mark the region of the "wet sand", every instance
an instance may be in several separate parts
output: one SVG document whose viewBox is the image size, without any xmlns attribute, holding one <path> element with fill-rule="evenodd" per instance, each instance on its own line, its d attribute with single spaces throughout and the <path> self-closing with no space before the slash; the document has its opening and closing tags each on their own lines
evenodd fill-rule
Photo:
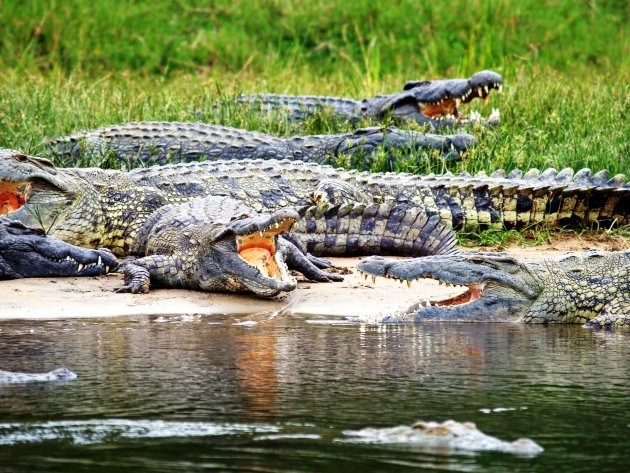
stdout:
<svg viewBox="0 0 630 473">
<path fill-rule="evenodd" d="M 317 283 L 305 281 L 300 282 L 296 291 L 269 299 L 258 298 L 245 294 L 210 293 L 177 289 L 154 288 L 146 295 L 118 294 L 113 291 L 122 284 L 122 276 L 117 274 L 86 278 L 47 278 L 0 281 L 0 319 L 31 319 L 98 318 L 149 315 L 218 315 L 233 314 L 236 323 L 252 323 L 260 316 L 287 315 L 297 314 L 317 317 L 336 316 L 353 316 L 374 317 L 404 309 L 421 300 L 446 297 L 457 294 L 461 289 L 439 286 L 435 281 L 415 282 L 411 288 L 391 280 L 379 279 L 374 283 L 364 280 L 353 268 L 358 258 L 333 258 L 334 265 L 351 270 L 342 283 Z M 607 250 L 620 250 L 630 248 L 630 241 L 618 237 L 614 238 L 597 235 L 585 237 L 560 237 L 548 244 L 534 247 L 510 247 L 509 253 L 518 257 L 529 258 L 547 257 L 594 247 Z M 482 251 L 497 251 L 497 248 L 485 247 Z"/>
</svg>

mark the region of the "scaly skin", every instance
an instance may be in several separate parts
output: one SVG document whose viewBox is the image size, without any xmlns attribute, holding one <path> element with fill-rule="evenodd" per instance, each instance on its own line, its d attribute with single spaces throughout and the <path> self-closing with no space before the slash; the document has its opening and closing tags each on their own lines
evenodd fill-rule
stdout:
<svg viewBox="0 0 630 473">
<path fill-rule="evenodd" d="M 117 254 L 126 254 L 148 216 L 160 207 L 208 196 L 231 196 L 259 212 L 271 211 L 286 207 L 302 208 L 314 204 L 323 209 L 336 209 L 340 212 L 348 205 L 367 205 L 364 210 L 374 229 L 375 237 L 383 237 L 384 247 L 389 233 L 405 240 L 410 235 L 398 229 L 408 226 L 417 231 L 412 209 L 419 207 L 421 217 L 437 215 L 447 224 L 456 228 L 477 228 L 481 225 L 524 226 L 535 223 L 562 224 L 578 221 L 629 224 L 630 190 L 622 175 L 609 179 L 604 171 L 591 176 L 588 170 L 577 172 L 548 170 L 541 174 L 533 169 L 523 176 L 518 173 L 471 176 L 467 175 L 421 176 L 388 173 L 382 174 L 362 173 L 308 163 L 297 164 L 290 161 L 254 160 L 194 163 L 121 171 L 77 168 L 59 169 L 43 158 L 29 157 L 11 150 L 0 151 L 0 197 L 0 213 L 12 212 L 11 217 L 31 226 L 43 224 L 51 236 L 85 247 L 109 247 Z M 367 213 L 372 204 L 386 204 L 391 199 L 402 206 L 385 216 Z M 342 222 L 340 228 L 352 228 L 358 221 Z M 330 244 L 321 250 L 335 255 L 334 245 Z M 325 234 L 315 224 L 307 232 Z"/>
<path fill-rule="evenodd" d="M 124 265 L 126 285 L 122 290 L 137 293 L 148 292 L 150 280 L 159 285 L 216 291 L 249 291 L 261 296 L 273 296 L 296 288 L 296 280 L 289 274 L 288 267 L 298 270 L 309 279 L 322 282 L 343 280 L 338 276 L 321 270 L 330 264 L 306 253 L 300 241 L 305 241 L 321 254 L 335 251 L 344 255 L 376 246 L 376 251 L 403 254 L 434 254 L 452 251 L 455 242 L 453 233 L 440 225 L 435 217 L 421 226 L 422 217 L 418 215 L 417 208 L 407 209 L 393 204 L 368 207 L 361 205 L 330 209 L 312 208 L 306 210 L 304 219 L 295 224 L 300 217 L 293 209 L 282 209 L 269 213 L 260 214 L 241 202 L 229 197 L 210 196 L 159 208 L 147 219 L 130 248 L 130 253 L 145 256 Z M 415 227 L 419 231 L 404 238 L 374 236 L 374 223 L 386 222 L 390 215 L 403 218 L 406 211 L 413 212 Z"/>
<path fill-rule="evenodd" d="M 13 279 L 33 277 L 68 276 L 95 276 L 107 273 L 111 270 L 116 269 L 118 262 L 111 252 L 107 250 L 89 250 L 77 247 L 56 239 L 46 236 L 42 230 L 29 228 L 18 222 L 10 221 L 0 216 L 0 279 Z"/>
<path fill-rule="evenodd" d="M 251 292 L 260 296 L 273 296 L 296 289 L 296 280 L 290 275 L 286 261 L 311 279 L 319 281 L 343 280 L 338 276 L 324 272 L 293 244 L 285 232 L 289 232 L 299 215 L 291 209 L 282 209 L 270 214 L 259 214 L 240 202 L 229 197 L 216 197 L 212 196 L 193 200 L 184 204 L 169 205 L 159 208 L 146 220 L 130 250 L 132 254 L 145 256 L 125 264 L 125 285 L 120 291 L 138 293 L 148 293 L 150 281 L 165 286 L 190 288 L 210 291 Z"/>
<path fill-rule="evenodd" d="M 413 131 L 406 131 L 395 128 L 364 128 L 351 133 L 332 135 L 295 136 L 286 138 L 221 126 L 190 122 L 139 122 L 111 126 L 77 133 L 69 136 L 52 140 L 49 144 L 53 154 L 57 155 L 65 165 L 73 165 L 82 154 L 106 161 L 112 158 L 124 161 L 128 168 L 175 162 L 188 162 L 209 160 L 272 159 L 287 159 L 323 163 L 341 155 L 362 158 L 369 167 L 373 155 L 377 150 L 394 151 L 402 154 L 420 150 L 434 151 L 448 159 L 458 159 L 478 142 L 469 134 L 435 135 Z"/>
<path fill-rule="evenodd" d="M 472 122 L 495 126 L 501 121 L 497 109 L 485 122 L 478 113 L 471 112 L 469 120 L 462 116 L 458 108 L 461 103 L 467 103 L 477 98 L 487 100 L 491 90 L 501 91 L 503 80 L 500 75 L 492 71 L 482 71 L 476 73 L 468 79 L 426 80 L 410 81 L 405 84 L 403 92 L 359 100 L 348 98 L 317 96 L 292 96 L 268 94 L 244 95 L 237 98 L 237 102 L 265 112 L 270 112 L 278 110 L 286 111 L 292 120 L 301 121 L 319 112 L 328 110 L 345 120 L 356 122 L 364 118 L 370 118 L 378 120 L 388 117 L 400 120 L 411 120 L 438 130 Z"/>
<path fill-rule="evenodd" d="M 416 307 L 410 309 L 408 315 L 388 317 L 386 321 L 412 320 L 418 322 L 431 320 L 452 321 L 479 321 L 494 322 L 518 320 L 529 323 L 583 323 L 592 327 L 630 327 L 630 251 L 612 252 L 591 250 L 581 253 L 570 253 L 551 259 L 520 261 L 504 253 L 466 253 L 391 261 L 376 256 L 360 261 L 357 268 L 366 275 L 412 281 L 425 278 L 436 279 L 443 283 L 468 286 L 465 293 L 446 300 L 421 303 Z"/>
</svg>

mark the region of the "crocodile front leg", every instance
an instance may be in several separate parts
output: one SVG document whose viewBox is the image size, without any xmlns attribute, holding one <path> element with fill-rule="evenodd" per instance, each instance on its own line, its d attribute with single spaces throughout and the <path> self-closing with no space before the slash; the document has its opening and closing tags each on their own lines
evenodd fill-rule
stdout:
<svg viewBox="0 0 630 473">
<path fill-rule="evenodd" d="M 279 250 L 282 254 L 289 268 L 294 269 L 302 273 L 307 279 L 318 282 L 343 281 L 343 277 L 337 275 L 320 269 L 317 265 L 319 258 L 312 257 L 301 249 L 288 239 L 281 237 L 278 241 Z"/>
<path fill-rule="evenodd" d="M 150 256 L 142 258 L 126 260 L 119 268 L 119 272 L 123 272 L 124 276 L 124 285 L 116 289 L 115 292 L 122 293 L 145 294 L 149 292 L 150 282 L 150 269 L 156 271 L 158 267 L 158 261 L 162 261 L 166 258 L 162 256 Z"/>
</svg>

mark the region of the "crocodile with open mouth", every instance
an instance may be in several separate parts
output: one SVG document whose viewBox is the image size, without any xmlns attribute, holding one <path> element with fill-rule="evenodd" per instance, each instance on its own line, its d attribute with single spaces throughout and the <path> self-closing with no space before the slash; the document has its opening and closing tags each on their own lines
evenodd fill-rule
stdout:
<svg viewBox="0 0 630 473">
<path fill-rule="evenodd" d="M 366 276 L 390 278 L 410 283 L 416 280 L 433 279 L 445 284 L 461 286 L 463 293 L 443 300 L 421 302 L 404 315 L 387 317 L 384 321 L 391 322 L 410 320 L 417 322 L 430 321 L 474 321 L 497 322 L 518 320 L 529 323 L 582 323 L 592 327 L 630 327 L 630 251 L 610 252 L 598 250 L 576 252 L 549 259 L 519 260 L 505 253 L 481 253 L 473 252 L 393 261 L 376 256 L 361 260 L 356 268 Z"/>
<path fill-rule="evenodd" d="M 54 238 L 47 237 L 41 229 L 28 228 L 19 222 L 0 217 L 0 279 L 16 279 L 30 277 L 68 276 L 95 276 L 105 274 L 116 268 L 118 264 L 117 260 L 109 250 L 103 249 L 97 250 L 80 248 Z"/>
<path fill-rule="evenodd" d="M 333 114 L 346 120 L 355 122 L 365 118 L 380 120 L 386 117 L 402 120 L 412 120 L 421 125 L 427 125 L 435 129 L 447 128 L 469 123 L 480 123 L 488 125 L 497 125 L 500 121 L 499 109 L 494 109 L 492 115 L 485 121 L 477 111 L 471 111 L 468 118 L 460 112 L 459 106 L 470 102 L 477 98 L 487 101 L 492 89 L 501 92 L 504 79 L 495 71 L 485 70 L 474 74 L 467 79 L 425 80 L 410 81 L 405 84 L 402 92 L 358 100 L 354 99 L 322 96 L 295 96 L 268 94 L 244 95 L 237 98 L 237 102 L 248 105 L 255 109 L 266 112 L 279 110 L 287 112 L 290 119 L 298 121 L 306 119 L 316 113 L 328 110 Z"/>
<path fill-rule="evenodd" d="M 258 214 L 243 203 L 229 197 L 211 196 L 180 204 L 167 205 L 156 210 L 145 222 L 129 250 L 130 254 L 145 256 L 127 261 L 122 265 L 126 283 L 118 292 L 148 293 L 151 280 L 157 285 L 216 291 L 240 292 L 248 291 L 260 296 L 274 296 L 280 293 L 295 290 L 297 282 L 290 273 L 287 263 L 310 279 L 322 282 L 343 280 L 340 276 L 323 271 L 320 267 L 330 266 L 325 261 L 311 256 L 295 245 L 287 234 L 300 216 L 293 209 L 280 209 L 271 214 Z"/>
</svg>

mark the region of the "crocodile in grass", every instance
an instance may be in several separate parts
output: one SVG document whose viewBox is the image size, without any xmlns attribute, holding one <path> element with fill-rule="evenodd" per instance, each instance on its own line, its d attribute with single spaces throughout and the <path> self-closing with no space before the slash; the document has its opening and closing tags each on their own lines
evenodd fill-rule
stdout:
<svg viewBox="0 0 630 473">
<path fill-rule="evenodd" d="M 497 125 L 500 121 L 499 111 L 495 109 L 488 119 L 484 120 L 478 112 L 471 112 L 469 118 L 462 115 L 458 107 L 463 103 L 468 103 L 479 97 L 486 102 L 492 90 L 501 91 L 503 80 L 499 74 L 493 71 L 482 71 L 474 74 L 468 79 L 426 80 L 410 81 L 405 84 L 403 92 L 359 100 L 348 98 L 317 96 L 294 96 L 267 94 L 244 95 L 237 98 L 237 102 L 265 112 L 280 110 L 287 112 L 290 119 L 298 121 L 306 119 L 316 113 L 328 110 L 343 119 L 355 122 L 365 118 L 380 119 L 391 117 L 395 119 L 410 120 L 436 129 L 452 127 L 467 123 L 482 123 L 488 125 Z"/>
<path fill-rule="evenodd" d="M 311 235 L 305 242 L 309 252 L 321 255 L 388 253 L 414 256 L 414 245 L 409 242 L 416 232 L 429 225 L 427 216 L 436 215 L 454 229 L 468 229 L 483 226 L 525 226 L 537 223 L 560 225 L 576 222 L 616 223 L 622 225 L 630 223 L 630 188 L 621 174 L 610 179 L 603 170 L 592 176 L 589 171 L 556 170 L 504 173 L 498 171 L 491 176 L 418 175 L 350 171 L 311 163 L 266 160 L 220 161 L 161 166 L 129 171 L 75 168 L 56 168 L 50 161 L 9 150 L 0 150 L 0 214 L 11 212 L 11 217 L 31 226 L 43 225 L 50 235 L 76 245 L 93 248 L 106 247 L 118 254 L 127 254 L 147 218 L 161 206 L 209 196 L 230 196 L 260 212 L 277 210 L 286 207 L 302 209 L 314 204 L 316 209 L 329 209 L 337 234 L 333 235 L 312 212 L 299 221 L 293 232 Z M 354 235 L 357 224 L 369 229 L 375 240 L 369 244 L 359 242 Z M 347 213 L 348 206 L 360 209 Z M 394 240 L 401 243 L 392 248 Z"/>
<path fill-rule="evenodd" d="M 117 268 L 117 260 L 109 250 L 102 249 L 98 250 L 80 248 L 54 238 L 47 237 L 41 229 L 31 229 L 16 221 L 10 221 L 5 218 L 0 217 L 0 279 L 16 279 L 28 277 L 71 276 L 95 276 L 107 273 Z"/>
<path fill-rule="evenodd" d="M 449 159 L 459 159 L 471 148 L 477 145 L 477 140 L 469 134 L 441 135 L 402 130 L 392 127 L 386 129 L 375 127 L 359 129 L 351 133 L 286 137 L 281 137 L 227 127 L 194 122 L 139 122 L 116 125 L 78 133 L 50 141 L 49 145 L 52 153 L 57 156 L 63 165 L 72 165 L 85 156 L 105 162 L 112 158 L 125 163 L 128 168 L 175 162 L 187 162 L 208 160 L 265 159 L 288 159 L 321 163 L 336 159 L 343 155 L 368 167 L 378 150 L 400 155 L 421 150 L 433 151 Z"/>
<path fill-rule="evenodd" d="M 357 268 L 367 276 L 392 278 L 410 283 L 419 279 L 435 279 L 443 283 L 463 286 L 467 289 L 459 295 L 443 300 L 420 303 L 405 315 L 387 317 L 384 321 L 412 320 L 418 322 L 433 320 L 444 321 L 484 321 L 488 322 L 517 321 L 532 323 L 582 323 L 594 327 L 630 327 L 630 251 L 612 252 L 590 250 L 586 252 L 569 253 L 551 259 L 519 260 L 505 253 L 464 253 L 394 261 L 375 256 L 358 262 Z"/>
</svg>

